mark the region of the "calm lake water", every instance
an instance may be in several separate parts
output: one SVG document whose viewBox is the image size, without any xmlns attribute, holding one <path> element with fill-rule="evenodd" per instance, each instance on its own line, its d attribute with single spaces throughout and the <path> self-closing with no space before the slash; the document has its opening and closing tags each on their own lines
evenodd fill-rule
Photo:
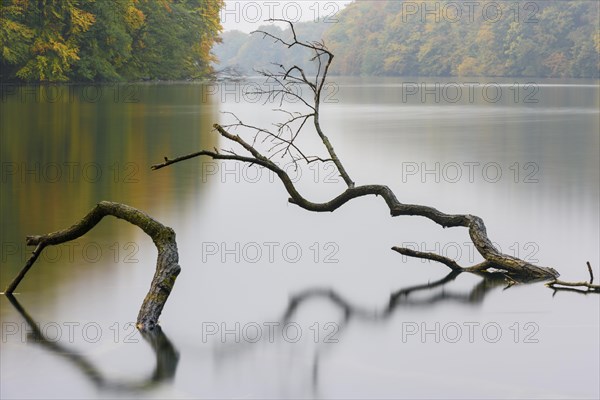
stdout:
<svg viewBox="0 0 600 400">
<path fill-rule="evenodd" d="M 421 217 L 391 218 L 382 199 L 362 197 L 327 215 L 311 213 L 289 204 L 284 188 L 271 174 L 255 167 L 195 159 L 157 171 L 149 170 L 153 163 L 204 148 L 231 147 L 210 130 L 214 122 L 231 122 L 230 111 L 247 123 L 264 126 L 283 116 L 269 111 L 279 106 L 242 93 L 256 83 L 218 85 L 176 84 L 103 86 L 3 87 L 0 119 L 2 176 L 1 213 L 2 260 L 0 286 L 4 289 L 29 257 L 24 237 L 69 227 L 101 200 L 119 201 L 140 208 L 176 231 L 182 271 L 161 317 L 162 335 L 145 338 L 132 326 L 155 269 L 156 248 L 140 229 L 109 217 L 76 242 L 47 249 L 19 287 L 15 305 L 0 296 L 2 337 L 0 398 L 599 398 L 600 296 L 553 291 L 540 284 L 510 287 L 468 274 L 447 277 L 449 270 L 441 264 L 406 259 L 390 250 L 393 245 L 438 252 L 468 265 L 480 262 L 464 229 L 444 229 Z M 597 81 L 488 80 L 350 79 L 333 78 L 322 111 L 322 124 L 356 184 L 387 183 L 402 202 L 430 205 L 449 213 L 472 213 L 485 219 L 490 236 L 504 252 L 559 270 L 565 280 L 588 280 L 587 260 L 600 280 L 599 231 L 599 89 Z M 309 199 L 328 200 L 345 188 L 329 165 L 294 168 L 282 160 Z M 302 145 L 311 154 L 322 154 L 317 142 L 307 136 Z"/>
</svg>

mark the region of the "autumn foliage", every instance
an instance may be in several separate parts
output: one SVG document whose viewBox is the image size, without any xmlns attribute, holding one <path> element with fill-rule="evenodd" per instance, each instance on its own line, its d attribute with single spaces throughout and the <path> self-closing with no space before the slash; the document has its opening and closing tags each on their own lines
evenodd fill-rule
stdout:
<svg viewBox="0 0 600 400">
<path fill-rule="evenodd" d="M 209 72 L 212 59 L 210 50 L 222 29 L 219 16 L 223 0 L 97 0 L 93 1 L 75 0 L 2 0 L 0 19 L 0 75 L 3 81 L 49 82 L 66 81 L 109 81 L 147 79 L 183 79 L 200 77 Z"/>
</svg>

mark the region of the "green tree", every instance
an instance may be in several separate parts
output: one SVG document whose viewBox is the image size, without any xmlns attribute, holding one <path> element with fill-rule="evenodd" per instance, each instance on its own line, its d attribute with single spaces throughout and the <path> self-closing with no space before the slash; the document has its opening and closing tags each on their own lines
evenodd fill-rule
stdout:
<svg viewBox="0 0 600 400">
<path fill-rule="evenodd" d="M 12 13 L 7 15 L 16 19 L 10 22 L 26 25 L 28 29 L 24 36 L 25 31 L 21 30 L 21 38 L 17 35 L 14 42 L 10 46 L 16 49 L 28 44 L 28 51 L 24 59 L 19 59 L 18 68 L 15 73 L 16 77 L 30 81 L 67 81 L 73 63 L 79 59 L 79 44 L 82 37 L 82 33 L 88 30 L 95 20 L 94 15 L 81 9 L 79 0 L 65 0 L 61 1 L 39 0 L 35 1 L 15 1 L 10 4 L 2 4 L 3 9 L 19 9 L 19 13 Z M 18 52 L 22 55 L 22 50 Z"/>
<path fill-rule="evenodd" d="M 79 80 L 106 81 L 147 78 L 154 79 L 181 79 L 201 77 L 207 74 L 214 59 L 211 49 L 222 29 L 219 18 L 223 0 L 1 0 L 0 35 L 2 54 L 0 65 L 3 80 L 18 79 L 31 82 Z"/>
<path fill-rule="evenodd" d="M 124 70 L 127 63 L 131 61 L 133 38 L 144 22 L 144 14 L 136 8 L 133 0 L 117 0 L 111 1 L 101 0 L 87 3 L 84 6 L 85 10 L 96 16 L 96 21 L 89 30 L 83 34 L 83 41 L 86 45 L 81 48 L 80 58 L 76 64 L 76 76 L 82 79 L 94 81 L 112 81 L 122 79 L 123 75 L 127 77 L 129 74 Z"/>
<path fill-rule="evenodd" d="M 0 77 L 3 81 L 7 76 L 14 76 L 19 67 L 27 61 L 29 49 L 31 45 L 34 35 L 34 31 L 26 25 L 25 20 L 26 6 L 22 3 L 9 4 L 4 0 L 0 0 L 0 54 L 1 58 L 0 67 Z"/>
<path fill-rule="evenodd" d="M 435 3 L 398 1 L 394 0 L 373 2 L 364 0 L 356 0 L 338 15 L 339 22 L 326 33 L 327 42 L 336 54 L 333 72 L 348 75 L 368 74 L 442 76 L 464 75 L 560 77 L 599 77 L 599 2 L 582 0 L 533 2 L 521 0 L 499 2 L 490 0 L 477 1 L 471 12 L 467 12 L 469 5 L 462 1 L 443 0 Z M 459 17 L 453 14 L 457 7 L 463 12 Z M 429 12 L 421 13 L 426 6 Z"/>
</svg>

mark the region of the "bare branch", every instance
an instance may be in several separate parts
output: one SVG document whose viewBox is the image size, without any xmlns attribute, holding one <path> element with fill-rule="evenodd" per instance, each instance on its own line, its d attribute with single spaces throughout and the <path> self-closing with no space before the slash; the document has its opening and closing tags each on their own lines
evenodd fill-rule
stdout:
<svg viewBox="0 0 600 400">
<path fill-rule="evenodd" d="M 573 287 L 577 287 L 586 288 L 590 291 L 600 292 L 600 285 L 594 285 L 584 281 L 580 282 L 569 282 L 558 280 L 554 280 L 550 282 L 545 285 L 552 288 L 556 288 L 556 286 Z"/>
<path fill-rule="evenodd" d="M 264 31 L 259 30 L 252 33 L 262 33 L 265 37 L 269 37 L 280 43 L 285 45 L 290 48 L 296 45 L 312 50 L 316 55 L 311 59 L 318 61 L 318 69 L 314 84 L 309 84 L 314 93 L 314 106 L 309 106 L 302 98 L 302 101 L 314 111 L 314 126 L 317 133 L 327 150 L 339 173 L 349 188 L 353 188 L 355 184 L 341 162 L 328 138 L 323 131 L 320 124 L 320 117 L 319 110 L 321 102 L 321 95 L 334 55 L 328 50 L 323 42 L 301 42 L 298 40 L 294 26 L 291 21 L 282 19 L 269 19 L 268 22 L 284 22 L 288 24 L 292 33 L 293 41 L 288 42 L 279 37 Z M 264 72 L 265 76 L 275 80 L 281 84 L 276 74 L 268 72 Z M 306 77 L 302 69 L 298 68 L 301 72 L 301 76 Z M 327 57 L 324 63 L 321 57 Z M 294 70 L 295 66 L 289 69 Z M 284 74 L 284 78 L 289 74 Z M 306 82 L 308 85 L 308 78 Z"/>
<path fill-rule="evenodd" d="M 446 265 L 451 269 L 457 271 L 461 271 L 464 269 L 453 260 L 443 256 L 432 253 L 428 253 L 417 251 L 411 249 L 398 247 L 392 247 L 392 250 L 396 251 L 401 254 L 411 257 L 436 261 Z"/>
<path fill-rule="evenodd" d="M 545 285 L 551 288 L 555 290 L 568 290 L 581 292 L 586 293 L 591 292 L 595 292 L 600 293 L 600 285 L 594 285 L 593 282 L 594 278 L 593 273 L 589 260 L 586 264 L 590 275 L 590 279 L 589 282 L 571 282 L 563 281 L 555 279 Z"/>
<path fill-rule="evenodd" d="M 481 272 L 493 267 L 504 272 L 512 279 L 520 282 L 538 280 L 556 279 L 559 275 L 553 268 L 541 267 L 500 252 L 488 238 L 485 225 L 482 219 L 474 215 L 446 214 L 432 207 L 400 203 L 389 187 L 381 185 L 370 185 L 356 186 L 345 169 L 329 140 L 320 126 L 320 112 L 321 94 L 334 56 L 322 42 L 299 42 L 294 27 L 290 21 L 275 19 L 273 21 L 288 22 L 294 40 L 288 41 L 264 31 L 257 31 L 289 47 L 297 45 L 310 49 L 316 54 L 312 59 L 317 61 L 319 67 L 314 87 L 315 89 L 314 106 L 306 103 L 314 112 L 303 117 L 288 112 L 288 121 L 276 125 L 279 131 L 275 134 L 270 131 L 240 123 L 234 125 L 255 130 L 256 135 L 263 134 L 276 141 L 270 150 L 276 154 L 289 155 L 295 163 L 299 160 L 289 151 L 292 149 L 299 153 L 305 162 L 327 161 L 317 157 L 306 156 L 294 144 L 309 117 L 313 118 L 315 130 L 329 154 L 330 158 L 347 185 L 347 189 L 329 201 L 322 203 L 315 203 L 308 200 L 299 193 L 288 174 L 267 157 L 237 135 L 228 132 L 226 127 L 216 124 L 215 128 L 223 137 L 241 145 L 252 156 L 244 157 L 233 154 L 227 158 L 243 162 L 256 163 L 273 171 L 279 178 L 290 196 L 289 202 L 307 210 L 317 212 L 332 212 L 353 199 L 366 196 L 381 196 L 388 206 L 391 216 L 419 216 L 427 218 L 444 227 L 464 227 L 468 229 L 470 237 L 476 248 L 485 261 L 473 267 L 462 268 L 454 261 L 436 254 L 416 252 L 408 249 L 394 248 L 398 252 L 412 257 L 425 258 L 443 263 L 455 271 Z M 302 81 L 307 80 L 303 70 L 296 66 L 286 69 L 280 66 L 285 72 L 283 76 L 264 71 L 264 75 L 283 88 L 263 91 L 271 96 L 277 96 L 289 93 L 290 89 L 286 81 L 292 71 L 298 71 Z M 155 169 L 201 155 L 206 155 L 216 159 L 225 157 L 213 152 L 198 152 L 152 167 Z M 299 120 L 303 120 L 298 129 L 292 130 L 291 124 Z M 282 135 L 291 135 L 288 140 Z"/>
<path fill-rule="evenodd" d="M 36 248 L 24 267 L 6 289 L 6 294 L 12 294 L 45 247 L 64 243 L 81 237 L 93 228 L 106 216 L 113 216 L 127 221 L 141 228 L 147 235 L 151 237 L 158 250 L 158 254 L 155 274 L 150 289 L 143 302 L 137 318 L 137 327 L 141 330 L 152 330 L 158 323 L 158 319 L 169 296 L 180 270 L 178 263 L 178 254 L 174 231 L 139 210 L 123 204 L 103 201 L 95 206 L 89 213 L 78 222 L 69 228 L 40 236 L 27 236 L 26 241 L 27 245 L 35 245 Z"/>
</svg>

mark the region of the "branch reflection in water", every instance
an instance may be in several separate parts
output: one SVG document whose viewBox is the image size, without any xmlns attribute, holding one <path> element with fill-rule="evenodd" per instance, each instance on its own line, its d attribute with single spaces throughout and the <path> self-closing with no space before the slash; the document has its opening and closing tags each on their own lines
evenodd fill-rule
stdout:
<svg viewBox="0 0 600 400">
<path fill-rule="evenodd" d="M 156 365 L 150 377 L 137 381 L 113 381 L 108 379 L 96 365 L 83 355 L 61 344 L 47 338 L 40 329 L 40 325 L 23 307 L 12 294 L 5 294 L 12 305 L 23 318 L 29 327 L 30 331 L 27 336 L 27 342 L 39 345 L 50 353 L 67 360 L 99 389 L 122 392 L 145 391 L 156 388 L 159 384 L 170 381 L 174 378 L 179 360 L 178 352 L 158 325 L 154 329 L 140 332 L 145 341 L 149 343 L 156 357 Z"/>
<path fill-rule="evenodd" d="M 452 302 L 471 306 L 481 304 L 488 293 L 497 288 L 502 287 L 507 290 L 515 283 L 511 278 L 500 272 L 472 272 L 482 278 L 472 289 L 464 292 L 448 290 L 444 286 L 455 280 L 464 271 L 454 270 L 441 279 L 424 284 L 412 286 L 395 291 L 391 294 L 388 303 L 378 310 L 354 304 L 331 288 L 310 288 L 291 296 L 285 310 L 280 318 L 273 335 L 266 335 L 261 338 L 261 342 L 272 344 L 275 337 L 276 341 L 285 342 L 284 327 L 299 322 L 295 320 L 302 308 L 308 308 L 309 303 L 324 301 L 331 304 L 336 308 L 342 311 L 342 316 L 336 324 L 338 339 L 342 332 L 348 328 L 351 322 L 365 322 L 371 324 L 381 323 L 388 320 L 402 307 L 418 307 L 431 308 L 437 305 Z M 241 354 L 257 349 L 257 342 L 242 341 L 234 343 L 227 343 L 223 341 L 213 350 L 217 363 L 239 363 Z M 318 395 L 320 360 L 324 359 L 326 352 L 334 348 L 329 341 L 315 342 L 314 352 L 311 356 L 311 363 L 310 376 L 313 395 Z"/>
<path fill-rule="evenodd" d="M 342 316 L 336 324 L 338 337 L 349 326 L 351 321 L 359 321 L 369 323 L 379 323 L 388 320 L 402 307 L 434 307 L 438 304 L 455 303 L 471 306 L 481 304 L 487 294 L 497 288 L 502 287 L 506 290 L 514 284 L 513 280 L 500 272 L 475 272 L 482 279 L 470 290 L 461 292 L 444 288 L 464 272 L 455 269 L 441 279 L 424 284 L 412 286 L 395 291 L 391 294 L 388 302 L 378 311 L 352 303 L 333 289 L 315 287 L 304 290 L 290 297 L 289 301 L 282 315 L 278 318 L 279 323 L 275 329 L 280 332 L 286 324 L 295 323 L 294 319 L 302 308 L 315 301 L 324 301 L 333 305 L 342 312 Z M 63 345 L 47 339 L 39 328 L 39 324 L 32 318 L 14 296 L 6 295 L 10 302 L 26 322 L 31 330 L 27 341 L 40 345 L 49 352 L 66 359 L 77 368 L 99 389 L 118 391 L 134 391 L 149 390 L 161 383 L 171 381 L 175 375 L 180 355 L 159 326 L 149 332 L 141 332 L 142 336 L 150 345 L 156 357 L 156 366 L 151 376 L 141 381 L 133 382 L 116 382 L 107 380 L 101 371 L 83 355 L 79 354 Z M 256 348 L 256 343 L 242 342 L 236 343 L 218 343 L 214 349 L 215 362 L 219 364 L 236 363 L 241 355 Z M 312 363 L 310 374 L 312 390 L 315 395 L 318 391 L 319 373 L 319 365 L 328 350 L 333 347 L 324 341 L 315 345 L 314 352 L 311 356 Z M 282 341 L 282 335 L 277 334 L 269 337 Z M 570 290 L 574 289 L 553 288 L 555 291 Z"/>
</svg>

